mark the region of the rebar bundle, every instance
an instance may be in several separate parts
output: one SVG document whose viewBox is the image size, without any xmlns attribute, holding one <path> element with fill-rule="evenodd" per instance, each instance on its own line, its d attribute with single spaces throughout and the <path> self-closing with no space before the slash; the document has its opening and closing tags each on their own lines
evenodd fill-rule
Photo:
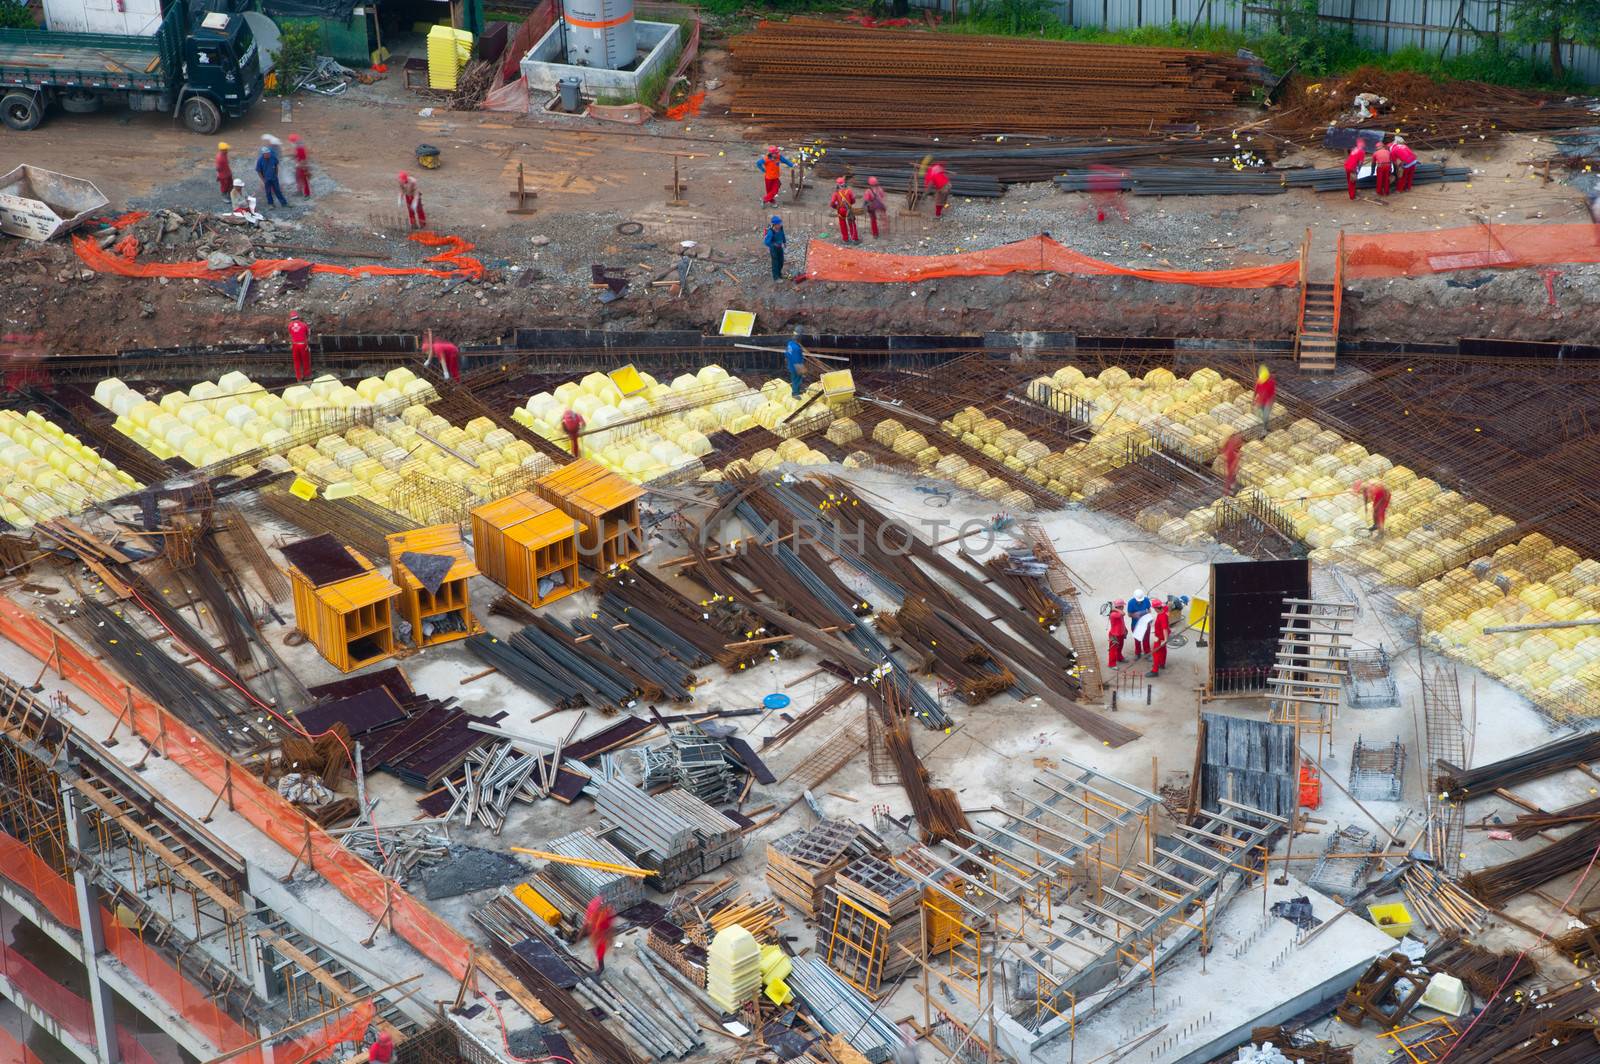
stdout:
<svg viewBox="0 0 1600 1064">
<path fill-rule="evenodd" d="M 1258 169 L 1216 170 L 1201 167 L 1138 166 L 1101 170 L 1072 170 L 1052 178 L 1058 189 L 1067 192 L 1126 191 L 1140 196 L 1225 195 L 1275 195 L 1299 188 L 1320 192 L 1345 191 L 1346 179 L 1342 167 L 1277 170 Z M 1415 185 L 1468 182 L 1473 171 L 1468 167 L 1452 167 L 1431 163 L 1418 163 L 1414 173 Z"/>
<path fill-rule="evenodd" d="M 1499 907 L 1516 897 L 1564 874 L 1586 866 L 1600 845 L 1600 823 L 1592 823 L 1533 853 L 1463 876 L 1460 881 L 1463 888 L 1489 906 Z"/>
<path fill-rule="evenodd" d="M 730 42 L 736 71 L 742 75 L 731 110 L 771 129 L 811 131 L 870 131 L 1068 133 L 1122 132 L 1136 136 L 1187 124 L 1231 108 L 1249 88 L 1248 65 L 1235 57 L 1171 49 L 1086 45 L 1060 42 L 861 28 L 838 22 L 801 18 L 782 23 L 765 22 Z"/>
<path fill-rule="evenodd" d="M 1442 761 L 1436 767 L 1435 790 L 1447 794 L 1451 800 L 1462 801 L 1525 781 L 1543 777 L 1580 764 L 1600 760 L 1600 733 L 1586 733 L 1559 740 L 1467 771 Z"/>
<path fill-rule="evenodd" d="M 876 620 L 879 629 L 896 638 L 904 648 L 909 648 L 930 662 L 933 671 L 952 685 L 968 704 L 976 705 L 1013 686 L 1016 680 L 1010 670 L 996 663 L 988 649 L 934 611 L 925 600 L 915 596 L 907 598 L 898 612 L 881 612 Z"/>
<path fill-rule="evenodd" d="M 1524 1064 L 1533 1060 L 1543 1064 L 1586 1064 L 1594 1060 L 1596 1042 L 1600 1035 L 1600 1023 L 1594 1018 L 1600 1005 L 1600 993 L 1590 981 L 1578 981 L 1544 993 L 1507 990 L 1488 1003 L 1472 1026 L 1450 1045 L 1446 1052 L 1450 1064 Z"/>
</svg>

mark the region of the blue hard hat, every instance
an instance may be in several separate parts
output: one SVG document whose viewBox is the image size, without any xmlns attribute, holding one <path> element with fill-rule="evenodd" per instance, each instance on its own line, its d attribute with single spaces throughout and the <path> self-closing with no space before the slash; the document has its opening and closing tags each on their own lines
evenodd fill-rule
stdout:
<svg viewBox="0 0 1600 1064">
<path fill-rule="evenodd" d="M 781 216 L 775 215 L 771 217 L 771 224 L 777 225 L 781 225 L 782 221 Z"/>
</svg>

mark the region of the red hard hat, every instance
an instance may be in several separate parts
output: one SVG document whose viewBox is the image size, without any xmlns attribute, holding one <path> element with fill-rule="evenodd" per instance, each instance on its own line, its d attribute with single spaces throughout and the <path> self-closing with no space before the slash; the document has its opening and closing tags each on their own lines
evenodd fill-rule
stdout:
<svg viewBox="0 0 1600 1064">
<path fill-rule="evenodd" d="M 300 320 L 300 315 L 298 311 L 291 311 L 289 316 L 291 320 Z"/>
<path fill-rule="evenodd" d="M 403 182 L 408 180 L 409 176 L 408 172 L 404 171 L 400 171 L 398 175 L 399 181 Z"/>
<path fill-rule="evenodd" d="M 778 154 L 780 149 L 774 145 L 768 145 L 765 150 L 766 154 Z"/>
<path fill-rule="evenodd" d="M 1125 600 L 1115 600 L 1112 605 L 1114 609 L 1122 609 L 1126 607 L 1126 603 Z"/>
<path fill-rule="evenodd" d="M 841 176 L 836 179 L 836 186 L 844 186 L 846 183 L 846 177 Z"/>
<path fill-rule="evenodd" d="M 287 139 L 291 142 L 297 142 L 301 139 L 299 135 L 295 133 L 289 134 Z"/>
<path fill-rule="evenodd" d="M 874 176 L 867 178 L 867 183 L 870 185 L 877 186 L 878 182 L 877 178 Z"/>
</svg>

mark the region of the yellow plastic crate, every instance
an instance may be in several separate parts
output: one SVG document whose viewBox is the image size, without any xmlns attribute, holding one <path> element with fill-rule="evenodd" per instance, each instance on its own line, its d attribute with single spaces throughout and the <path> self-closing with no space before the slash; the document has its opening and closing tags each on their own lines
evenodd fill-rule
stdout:
<svg viewBox="0 0 1600 1064">
<path fill-rule="evenodd" d="M 1402 938 L 1413 928 L 1413 918 L 1407 907 L 1402 903 L 1385 904 L 1368 906 L 1368 911 L 1375 926 L 1396 939 Z"/>
</svg>

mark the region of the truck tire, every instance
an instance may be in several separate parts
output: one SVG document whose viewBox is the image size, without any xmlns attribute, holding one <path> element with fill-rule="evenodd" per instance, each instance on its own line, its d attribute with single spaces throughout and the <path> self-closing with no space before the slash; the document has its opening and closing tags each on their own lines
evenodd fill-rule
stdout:
<svg viewBox="0 0 1600 1064">
<path fill-rule="evenodd" d="M 43 101 L 39 94 L 28 92 L 10 92 L 0 99 L 0 120 L 9 128 L 19 131 L 30 131 L 38 126 L 43 116 Z"/>
<path fill-rule="evenodd" d="M 192 96 L 184 101 L 181 110 L 182 122 L 191 132 L 204 135 L 214 134 L 221 126 L 221 112 L 211 100 L 201 96 Z"/>
<path fill-rule="evenodd" d="M 101 109 L 103 101 L 98 93 L 80 90 L 62 93 L 58 96 L 58 101 L 63 111 L 75 114 L 85 114 L 97 112 Z"/>
</svg>

